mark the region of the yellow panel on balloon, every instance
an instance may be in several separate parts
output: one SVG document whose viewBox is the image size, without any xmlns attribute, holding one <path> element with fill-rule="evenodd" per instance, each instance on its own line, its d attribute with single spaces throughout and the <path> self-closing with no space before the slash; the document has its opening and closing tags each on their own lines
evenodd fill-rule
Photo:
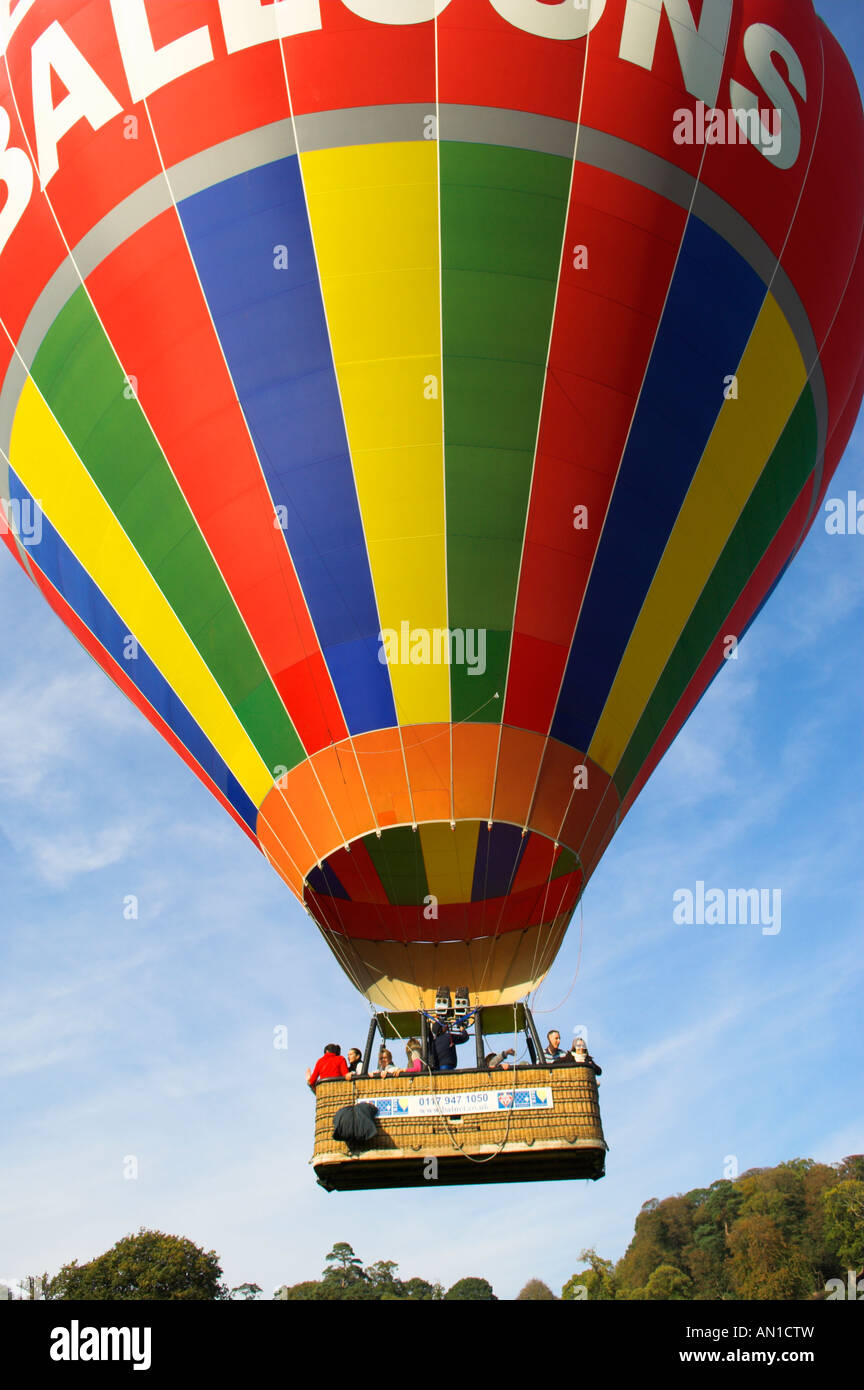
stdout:
<svg viewBox="0 0 864 1390">
<path fill-rule="evenodd" d="M 725 400 L 672 532 L 623 657 L 588 752 L 612 776 L 685 625 L 806 385 L 807 373 L 794 336 L 774 297 L 768 294 L 737 371 L 737 396 Z"/>
<path fill-rule="evenodd" d="M 479 821 L 459 821 L 453 829 L 448 823 L 428 823 L 420 825 L 420 835 L 429 892 L 441 903 L 467 902 L 471 901 L 479 826 Z"/>
<path fill-rule="evenodd" d="M 446 545 L 441 368 L 440 270 L 437 148 L 433 140 L 314 151 L 301 156 L 313 237 L 382 631 L 433 633 L 447 628 Z M 406 660 L 400 644 L 399 659 L 390 662 L 398 721 L 403 724 L 445 721 L 450 717 L 449 666 L 423 659 Z M 422 642 L 413 651 L 422 658 Z"/>
<path fill-rule="evenodd" d="M 21 393 L 11 435 L 10 462 L 28 491 L 37 499 L 59 534 L 153 661 L 255 804 L 261 805 L 274 780 L 193 643 L 77 455 L 33 382 L 28 379 Z"/>
</svg>

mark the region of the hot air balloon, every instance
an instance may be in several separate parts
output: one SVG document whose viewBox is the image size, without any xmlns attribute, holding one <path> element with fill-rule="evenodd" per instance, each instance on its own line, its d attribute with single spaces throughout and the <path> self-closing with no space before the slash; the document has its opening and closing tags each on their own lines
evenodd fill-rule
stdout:
<svg viewBox="0 0 864 1390">
<path fill-rule="evenodd" d="M 0 479 L 7 545 L 63 621 L 250 836 L 306 909 L 355 986 L 383 1013 L 432 1010 L 438 986 L 464 989 L 474 1009 L 517 1005 L 548 972 L 573 911 L 622 817 L 804 540 L 850 434 L 864 390 L 864 120 L 853 73 L 809 0 L 558 0 L 22 0 L 4 13 L 0 173 L 7 190 L 0 216 Z"/>
</svg>

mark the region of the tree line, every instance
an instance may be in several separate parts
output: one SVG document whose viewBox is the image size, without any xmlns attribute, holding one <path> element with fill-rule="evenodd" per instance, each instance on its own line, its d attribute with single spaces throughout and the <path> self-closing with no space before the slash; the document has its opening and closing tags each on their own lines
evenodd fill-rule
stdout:
<svg viewBox="0 0 864 1390">
<path fill-rule="evenodd" d="M 634 1235 L 624 1255 L 615 1264 L 589 1249 L 581 1252 L 582 1265 L 557 1294 L 538 1277 L 527 1280 L 516 1300 L 801 1300 L 829 1297 L 830 1280 L 853 1281 L 864 1274 L 864 1155 L 852 1155 L 833 1165 L 797 1158 L 770 1168 L 754 1168 L 733 1179 L 722 1179 L 686 1193 L 645 1202 L 636 1218 Z M 255 1282 L 228 1288 L 215 1250 L 207 1252 L 183 1237 L 143 1229 L 82 1266 L 75 1260 L 52 1277 L 30 1282 L 49 1300 L 256 1300 L 263 1292 Z M 365 1267 L 348 1242 L 337 1242 L 326 1256 L 321 1278 L 283 1286 L 273 1295 L 280 1301 L 498 1301 L 490 1282 L 479 1274 L 461 1278 L 448 1288 L 418 1276 L 402 1280 L 395 1262 L 382 1259 Z"/>
<path fill-rule="evenodd" d="M 320 1279 L 282 1286 L 275 1294 L 276 1299 L 287 1301 L 301 1300 L 396 1301 L 480 1300 L 498 1301 L 488 1280 L 480 1277 L 465 1277 L 457 1281 L 445 1291 L 441 1284 L 416 1277 L 403 1281 L 397 1277 L 398 1266 L 394 1261 L 382 1260 L 365 1267 L 348 1242 L 337 1242 L 326 1257 L 326 1266 Z"/>
<path fill-rule="evenodd" d="M 581 1252 L 586 1265 L 563 1286 L 562 1299 L 625 1300 L 803 1300 L 827 1297 L 827 1287 L 833 1278 L 847 1282 L 849 1270 L 859 1276 L 864 1266 L 864 1155 L 852 1155 L 832 1165 L 797 1158 L 769 1168 L 753 1168 L 735 1179 L 723 1179 L 681 1195 L 646 1201 L 636 1219 L 634 1235 L 623 1257 L 614 1265 L 591 1250 Z"/>
</svg>

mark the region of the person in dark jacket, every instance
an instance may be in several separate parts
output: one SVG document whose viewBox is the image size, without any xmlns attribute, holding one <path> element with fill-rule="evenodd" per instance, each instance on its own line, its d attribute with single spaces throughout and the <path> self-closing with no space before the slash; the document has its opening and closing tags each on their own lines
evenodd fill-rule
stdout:
<svg viewBox="0 0 864 1390">
<path fill-rule="evenodd" d="M 443 1025 L 436 1020 L 432 1022 L 431 1029 L 430 1064 L 434 1070 L 454 1070 L 457 1065 L 457 1060 L 456 1046 L 468 1041 L 468 1034 L 463 1030 L 450 1030 L 449 1026 Z"/>
<path fill-rule="evenodd" d="M 317 1061 L 313 1070 L 307 1069 L 306 1076 L 307 1083 L 314 1090 L 319 1081 L 326 1080 L 343 1079 L 348 1073 L 348 1067 L 339 1045 L 330 1043 L 325 1046 L 323 1054 Z"/>
<path fill-rule="evenodd" d="M 362 1053 L 356 1048 L 349 1048 L 347 1055 L 348 1072 L 356 1076 L 362 1075 L 363 1071 Z"/>
</svg>

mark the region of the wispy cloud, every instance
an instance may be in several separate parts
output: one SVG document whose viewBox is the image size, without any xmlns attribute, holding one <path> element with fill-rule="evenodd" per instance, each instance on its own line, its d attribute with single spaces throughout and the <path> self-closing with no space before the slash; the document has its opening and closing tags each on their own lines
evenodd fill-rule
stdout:
<svg viewBox="0 0 864 1390">
<path fill-rule="evenodd" d="M 47 836 L 26 831 L 13 831 L 10 836 L 17 850 L 28 858 L 38 876 L 52 887 L 61 888 L 69 885 L 74 878 L 94 872 L 123 860 L 138 840 L 135 824 L 103 826 L 89 834 L 80 830 Z"/>
<path fill-rule="evenodd" d="M 90 670 L 52 676 L 43 671 L 28 669 L 0 688 L 0 722 L 4 735 L 0 745 L 0 783 L 7 795 L 24 801 L 38 798 L 49 802 L 62 794 L 62 774 L 70 767 L 85 768 L 93 736 L 107 727 L 113 731 L 134 728 L 131 707 L 127 713 L 118 697 L 112 693 L 103 675 L 93 666 Z"/>
</svg>

